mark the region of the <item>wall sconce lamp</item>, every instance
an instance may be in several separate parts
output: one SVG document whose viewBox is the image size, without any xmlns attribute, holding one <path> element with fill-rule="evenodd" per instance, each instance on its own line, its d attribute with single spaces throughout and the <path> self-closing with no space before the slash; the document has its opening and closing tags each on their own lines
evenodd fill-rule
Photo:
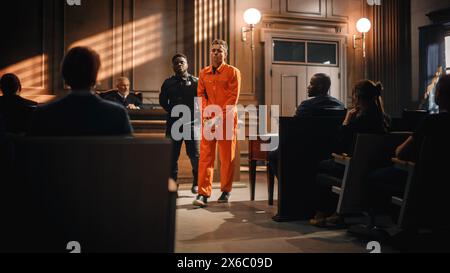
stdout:
<svg viewBox="0 0 450 273">
<path fill-rule="evenodd" d="M 260 11 L 254 8 L 249 8 L 251 9 L 247 9 L 244 13 L 244 19 L 245 23 L 249 26 L 245 27 L 246 26 L 242 27 L 242 41 L 245 42 L 247 41 L 247 33 L 251 31 L 251 43 L 252 51 L 254 48 L 254 31 L 255 27 L 261 20 L 262 16 Z"/>
<path fill-rule="evenodd" d="M 356 42 L 358 40 L 362 40 L 362 46 L 363 54 L 363 58 L 366 58 L 366 48 L 365 41 L 366 33 L 370 31 L 372 25 L 371 24 L 370 20 L 366 18 L 363 18 L 359 19 L 356 25 L 357 31 L 361 33 L 362 34 L 361 36 L 353 35 L 353 48 L 356 49 L 357 49 Z"/>
<path fill-rule="evenodd" d="M 255 27 L 261 20 L 262 16 L 260 11 L 254 8 L 249 8 L 251 9 L 247 9 L 244 13 L 244 19 L 245 23 L 249 26 L 245 27 L 247 26 L 242 27 L 242 41 L 245 42 L 247 41 L 247 33 L 250 32 L 251 34 L 251 41 L 252 63 L 252 90 L 255 94 L 256 92 L 256 76 L 255 69 L 256 65 L 255 52 L 254 33 Z"/>
</svg>

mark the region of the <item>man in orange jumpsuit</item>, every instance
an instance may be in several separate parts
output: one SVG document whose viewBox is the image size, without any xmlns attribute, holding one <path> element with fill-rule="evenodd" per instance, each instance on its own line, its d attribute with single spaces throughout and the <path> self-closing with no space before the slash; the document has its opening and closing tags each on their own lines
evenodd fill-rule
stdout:
<svg viewBox="0 0 450 273">
<path fill-rule="evenodd" d="M 200 154 L 198 180 L 198 195 L 193 204 L 201 207 L 206 206 L 208 198 L 211 196 L 216 148 L 216 144 L 218 144 L 221 167 L 220 170 L 220 178 L 222 194 L 218 201 L 220 203 L 227 203 L 229 199 L 233 181 L 236 155 L 235 155 L 237 140 L 237 110 L 236 106 L 239 98 L 241 82 L 240 70 L 225 63 L 228 52 L 228 46 L 226 42 L 222 40 L 216 40 L 212 43 L 210 53 L 211 65 L 201 71 L 198 84 L 198 95 L 202 100 L 202 137 L 200 149 Z M 212 138 L 207 134 L 208 129 L 217 137 Z"/>
</svg>

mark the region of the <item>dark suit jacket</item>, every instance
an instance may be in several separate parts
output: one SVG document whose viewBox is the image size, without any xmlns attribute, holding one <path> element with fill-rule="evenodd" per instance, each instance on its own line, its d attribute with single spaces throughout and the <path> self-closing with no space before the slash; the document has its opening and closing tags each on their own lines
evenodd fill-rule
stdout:
<svg viewBox="0 0 450 273">
<path fill-rule="evenodd" d="M 71 94 L 59 100 L 38 108 L 35 113 L 30 125 L 29 135 L 34 136 L 99 136 L 122 135 L 130 135 L 132 132 L 128 114 L 125 108 L 111 102 L 105 101 L 96 95 L 90 94 L 82 95 Z"/>
<path fill-rule="evenodd" d="M 114 102 L 124 106 L 124 107 L 128 107 L 128 105 L 132 104 L 136 106 L 141 108 L 143 104 L 142 100 L 139 97 L 132 93 L 129 94 L 125 100 L 120 96 L 118 91 L 111 91 L 106 94 L 102 97 L 106 100 Z"/>
<path fill-rule="evenodd" d="M 324 110 L 345 110 L 345 105 L 341 102 L 335 98 L 327 95 L 323 96 L 318 96 L 302 102 L 297 109 L 295 117 L 314 116 L 320 116 L 321 114 L 320 112 Z"/>
<path fill-rule="evenodd" d="M 5 135 L 5 128 L 4 119 L 2 115 L 0 113 L 0 142 L 1 144 L 4 139 Z"/>
<path fill-rule="evenodd" d="M 37 105 L 37 102 L 25 99 L 17 95 L 7 96 L 0 97 L 0 114 L 4 117 L 5 128 L 6 132 L 15 133 L 23 133 L 27 130 L 31 116 Z"/>
</svg>

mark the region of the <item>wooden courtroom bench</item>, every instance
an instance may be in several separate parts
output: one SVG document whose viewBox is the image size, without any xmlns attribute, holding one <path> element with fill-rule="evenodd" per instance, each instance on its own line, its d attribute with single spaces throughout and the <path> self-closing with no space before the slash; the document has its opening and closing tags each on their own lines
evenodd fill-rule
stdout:
<svg viewBox="0 0 450 273">
<path fill-rule="evenodd" d="M 168 189 L 170 142 L 161 138 L 101 137 L 77 138 L 32 138 L 16 137 L 12 139 L 15 151 L 13 162 L 15 169 L 15 177 L 5 184 L 7 189 L 2 191 L 1 206 L 4 216 L 2 226 L 0 250 L 23 252 L 69 252 L 65 247 L 70 241 L 80 242 L 82 252 L 146 252 L 154 252 L 165 253 L 174 251 L 176 195 Z"/>
<path fill-rule="evenodd" d="M 46 104 L 56 100 L 58 97 L 54 95 L 33 95 L 35 96 L 29 95 L 23 95 L 22 97 L 36 102 L 40 105 Z"/>
<path fill-rule="evenodd" d="M 329 159 L 335 147 L 336 136 L 337 136 L 346 112 L 342 112 L 342 115 L 335 116 L 313 117 L 294 118 L 290 117 L 281 117 L 279 129 L 279 163 L 278 170 L 279 174 L 278 193 L 278 205 L 277 214 L 274 218 L 275 221 L 282 221 L 301 220 L 308 219 L 314 215 L 315 209 L 315 179 L 317 172 L 318 163 L 323 160 Z"/>
<path fill-rule="evenodd" d="M 133 128 L 134 133 L 142 134 L 145 133 L 152 133 L 165 134 L 166 128 L 166 121 L 154 120 L 130 120 L 131 124 Z"/>
<path fill-rule="evenodd" d="M 166 133 L 166 119 L 167 113 L 161 108 L 156 108 L 156 106 L 152 106 L 151 109 L 132 110 L 128 110 L 135 137 L 145 137 L 155 135 L 159 136 L 164 137 Z M 184 143 L 180 153 L 179 167 L 178 182 L 183 183 L 187 183 L 191 184 L 194 178 L 193 177 L 191 163 L 186 151 Z"/>
</svg>

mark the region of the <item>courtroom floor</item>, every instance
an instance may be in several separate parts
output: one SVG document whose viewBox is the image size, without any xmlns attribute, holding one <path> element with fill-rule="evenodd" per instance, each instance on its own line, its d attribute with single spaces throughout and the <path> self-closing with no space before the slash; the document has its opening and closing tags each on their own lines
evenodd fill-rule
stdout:
<svg viewBox="0 0 450 273">
<path fill-rule="evenodd" d="M 278 223 L 272 220 L 276 212 L 276 202 L 274 207 L 268 205 L 267 186 L 265 173 L 261 172 L 257 173 L 256 201 L 251 203 L 248 182 L 248 173 L 243 172 L 241 176 L 242 180 L 233 191 L 229 204 L 218 204 L 216 201 L 220 195 L 220 190 L 216 186 L 213 191 L 213 195 L 207 208 L 196 208 L 191 204 L 195 197 L 188 189 L 188 185 L 181 186 L 179 194 L 176 223 L 176 241 L 175 252 L 180 253 L 367 253 L 366 247 L 367 243 L 348 235 L 345 230 L 329 230 L 312 227 L 306 222 L 299 221 L 295 222 Z"/>
</svg>

